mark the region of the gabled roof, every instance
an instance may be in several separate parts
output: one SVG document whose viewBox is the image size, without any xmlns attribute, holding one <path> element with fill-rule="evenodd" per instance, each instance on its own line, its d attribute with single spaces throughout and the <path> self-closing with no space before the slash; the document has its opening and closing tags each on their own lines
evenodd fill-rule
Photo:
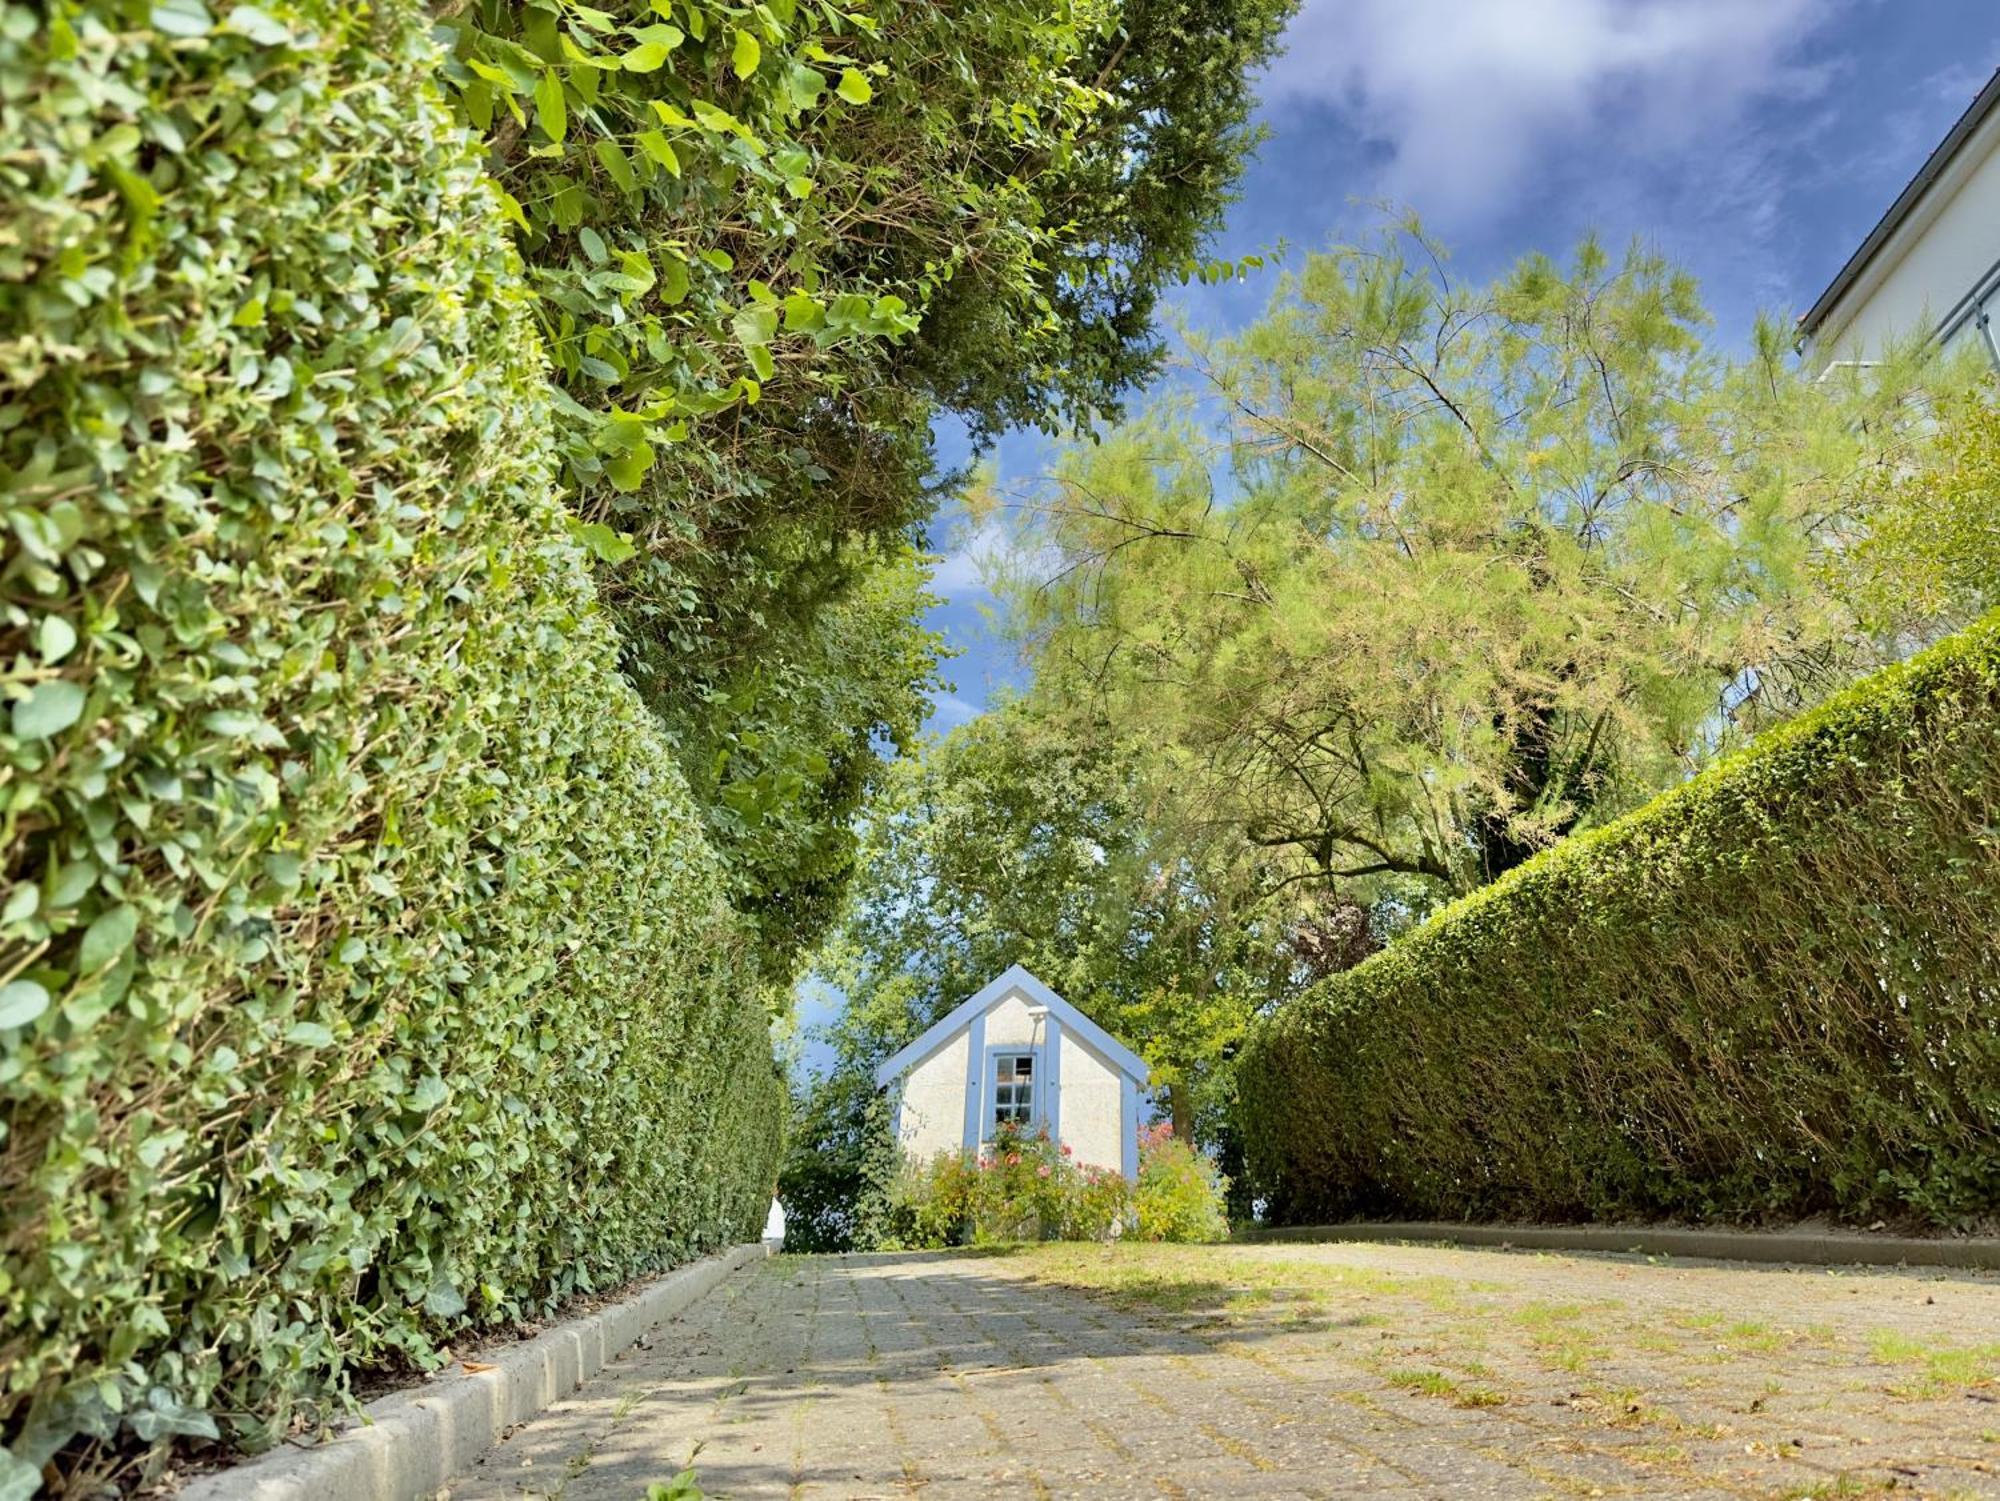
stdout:
<svg viewBox="0 0 2000 1501">
<path fill-rule="evenodd" d="M 885 1060 L 875 1071 L 876 1086 L 882 1089 L 969 1024 L 972 1018 L 996 1005 L 1010 993 L 1018 991 L 1034 1004 L 1045 1006 L 1065 1030 L 1082 1040 L 1143 1086 L 1149 1081 L 1149 1069 L 1143 1060 L 1019 964 L 1014 965 L 936 1022 L 917 1038 Z"/>
<path fill-rule="evenodd" d="M 1939 178 L 1968 139 L 2000 104 L 2000 69 L 1995 73 L 1808 311 L 1799 320 L 1798 329 L 1801 339 L 1812 336 L 1894 233 L 1913 212 L 1919 200 Z"/>
</svg>

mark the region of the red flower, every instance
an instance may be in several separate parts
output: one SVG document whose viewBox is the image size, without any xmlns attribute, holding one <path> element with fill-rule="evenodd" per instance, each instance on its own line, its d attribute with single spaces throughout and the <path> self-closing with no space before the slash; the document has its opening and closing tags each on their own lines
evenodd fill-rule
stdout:
<svg viewBox="0 0 2000 1501">
<path fill-rule="evenodd" d="M 1066 1158 L 1073 1155 L 1073 1151 L 1070 1145 L 1064 1144 L 1061 1148 L 1061 1155 Z"/>
<path fill-rule="evenodd" d="M 1020 1161 L 1020 1155 L 1017 1153 L 1009 1153 L 1006 1158 L 1008 1165 L 1018 1165 Z"/>
<path fill-rule="evenodd" d="M 1037 1170 L 1038 1177 L 1045 1179 L 1049 1177 L 1052 1170 L 1049 1165 L 1043 1164 Z"/>
</svg>

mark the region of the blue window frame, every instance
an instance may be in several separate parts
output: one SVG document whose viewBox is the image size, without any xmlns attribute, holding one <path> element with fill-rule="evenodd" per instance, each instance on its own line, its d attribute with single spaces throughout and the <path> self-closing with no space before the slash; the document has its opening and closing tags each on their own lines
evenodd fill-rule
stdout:
<svg viewBox="0 0 2000 1501">
<path fill-rule="evenodd" d="M 980 1139 L 990 1140 L 1003 1124 L 1031 1132 L 1039 1128 L 1044 1121 L 1042 1082 L 1043 1049 L 1038 1045 L 995 1045 L 985 1050 Z"/>
</svg>

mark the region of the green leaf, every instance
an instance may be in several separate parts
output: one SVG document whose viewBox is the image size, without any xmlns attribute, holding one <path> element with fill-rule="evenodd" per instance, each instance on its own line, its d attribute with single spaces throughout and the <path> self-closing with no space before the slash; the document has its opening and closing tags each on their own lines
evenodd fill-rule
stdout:
<svg viewBox="0 0 2000 1501">
<path fill-rule="evenodd" d="M 87 697 L 86 691 L 78 684 L 65 679 L 54 679 L 38 684 L 25 699 L 14 704 L 12 712 L 13 735 L 23 739 L 46 738 L 69 728 L 80 719 Z"/>
<path fill-rule="evenodd" d="M 234 738 L 261 735 L 267 728 L 266 722 L 256 713 L 243 710 L 214 710 L 203 715 L 201 721 L 203 727 L 216 734 Z"/>
<path fill-rule="evenodd" d="M 627 493 L 637 490 L 653 461 L 654 452 L 650 445 L 641 442 L 626 450 L 607 456 L 604 461 L 605 471 L 616 488 Z M 592 544 L 592 551 L 607 563 L 618 563 L 633 555 L 637 549 L 627 540 L 612 533 L 615 549 Z M 608 527 L 599 529 L 608 532 Z"/>
<path fill-rule="evenodd" d="M 681 176 L 682 169 L 677 153 L 662 132 L 656 129 L 648 129 L 639 133 L 636 139 L 642 151 L 650 158 L 675 177 Z"/>
<path fill-rule="evenodd" d="M 783 301 L 784 328 L 790 332 L 808 331 L 824 324 L 824 312 L 817 300 L 803 291 L 793 293 Z"/>
<path fill-rule="evenodd" d="M 439 1075 L 433 1073 L 425 1076 L 406 1097 L 405 1102 L 410 1109 L 426 1113 L 433 1111 L 446 1102 L 449 1096 L 448 1087 Z"/>
<path fill-rule="evenodd" d="M 593 152 L 622 192 L 631 193 L 637 190 L 637 180 L 629 161 L 617 143 L 607 138 L 601 138 L 593 143 Z"/>
<path fill-rule="evenodd" d="M 738 29 L 735 34 L 732 56 L 732 67 L 737 79 L 746 79 L 756 72 L 761 59 L 762 51 L 760 43 L 749 31 Z"/>
<path fill-rule="evenodd" d="M 73 650 L 77 642 L 77 632 L 67 619 L 59 615 L 52 614 L 44 617 L 37 631 L 37 651 L 43 661 L 49 664 L 58 662 Z"/>
<path fill-rule="evenodd" d="M 50 1000 L 49 992 L 41 984 L 28 980 L 15 980 L 0 988 L 0 1029 L 24 1027 L 49 1010 Z M 0 1466 L 0 1484 L 4 1484 L 5 1468 Z"/>
<path fill-rule="evenodd" d="M 574 529 L 576 537 L 592 555 L 602 562 L 615 565 L 624 562 L 636 554 L 637 548 L 631 541 L 604 524 L 593 522 L 579 525 Z M 606 460 L 607 471 L 624 454 Z M 646 461 L 650 463 L 650 449 Z"/>
<path fill-rule="evenodd" d="M 872 98 L 873 90 L 868 81 L 858 69 L 851 67 L 844 69 L 837 88 L 839 95 L 848 102 L 856 105 L 867 104 Z"/>
<path fill-rule="evenodd" d="M 561 78 L 554 69 L 544 70 L 535 90 L 536 119 L 543 132 L 554 142 L 561 142 L 566 138 L 567 120 L 565 93 Z"/>
<path fill-rule="evenodd" d="M 328 1027 L 321 1023 L 301 1021 L 293 1024 L 284 1035 L 284 1042 L 291 1046 L 308 1049 L 317 1049 L 331 1046 L 334 1042 L 334 1035 Z"/>
<path fill-rule="evenodd" d="M 82 974 L 96 974 L 121 959 L 132 946 L 138 929 L 138 912 L 129 905 L 120 905 L 101 914 L 86 929 L 79 952 L 78 967 Z"/>
<path fill-rule="evenodd" d="M 214 22 L 211 14 L 201 0 L 157 0 L 150 11 L 150 21 L 153 28 L 170 36 L 189 38 L 205 36 L 213 30 Z"/>
<path fill-rule="evenodd" d="M 229 14 L 224 23 L 224 29 L 266 46 L 279 46 L 291 43 L 294 39 L 291 29 L 256 6 L 246 4 L 236 6 Z"/>
<path fill-rule="evenodd" d="M 39 1467 L 19 1457 L 4 1447 L 0 1447 L 0 1501 L 30 1501 L 42 1487 L 42 1476 Z"/>
<path fill-rule="evenodd" d="M 732 319 L 732 328 L 739 342 L 748 348 L 768 343 L 777 331 L 779 314 L 775 308 L 761 305 L 750 305 L 739 309 Z"/>
<path fill-rule="evenodd" d="M 637 73 L 649 73 L 655 71 L 667 61 L 671 54 L 672 48 L 657 41 L 643 42 L 620 57 L 620 66 L 626 71 Z"/>
<path fill-rule="evenodd" d="M 816 105 L 826 90 L 825 77 L 815 69 L 796 63 L 789 70 L 787 80 L 794 105 L 799 109 L 807 109 Z"/>
<path fill-rule="evenodd" d="M 507 71 L 476 58 L 468 58 L 465 65 L 480 78 L 511 93 L 525 91 L 517 79 Z"/>
<path fill-rule="evenodd" d="M 0 910 L 0 924 L 10 924 L 26 920 L 37 912 L 41 905 L 41 890 L 34 882 L 23 881 L 15 887 Z"/>
<path fill-rule="evenodd" d="M 424 1299 L 424 1307 L 435 1316 L 447 1319 L 454 1318 L 463 1313 L 467 1306 L 466 1301 L 455 1285 L 447 1279 L 440 1279 L 431 1286 Z"/>
<path fill-rule="evenodd" d="M 531 230 L 520 202 L 513 195 L 489 183 L 499 203 L 503 217 L 515 224 L 525 232 Z"/>
<path fill-rule="evenodd" d="M 662 303 L 672 306 L 681 302 L 687 294 L 690 283 L 686 263 L 677 256 L 669 254 L 662 257 L 660 268 L 659 297 Z"/>
<path fill-rule="evenodd" d="M 758 343 L 746 346 L 746 352 L 752 367 L 762 381 L 769 381 L 775 377 L 775 363 L 767 345 Z"/>
</svg>

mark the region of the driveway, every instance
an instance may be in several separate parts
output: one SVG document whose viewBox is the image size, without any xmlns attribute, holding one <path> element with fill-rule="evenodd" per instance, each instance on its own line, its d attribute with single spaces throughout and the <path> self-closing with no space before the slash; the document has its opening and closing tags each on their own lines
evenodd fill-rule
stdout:
<svg viewBox="0 0 2000 1501">
<path fill-rule="evenodd" d="M 749 1268 L 497 1447 L 449 1488 L 452 1501 L 637 1501 L 692 1460 L 707 1496 L 722 1498 L 1188 1497 L 2000 1496 L 2000 1283 L 1989 1274 L 1857 1271 L 1351 1244 L 1313 1247 L 1039 1247 L 999 1254 L 941 1253 L 774 1259 Z"/>
</svg>

